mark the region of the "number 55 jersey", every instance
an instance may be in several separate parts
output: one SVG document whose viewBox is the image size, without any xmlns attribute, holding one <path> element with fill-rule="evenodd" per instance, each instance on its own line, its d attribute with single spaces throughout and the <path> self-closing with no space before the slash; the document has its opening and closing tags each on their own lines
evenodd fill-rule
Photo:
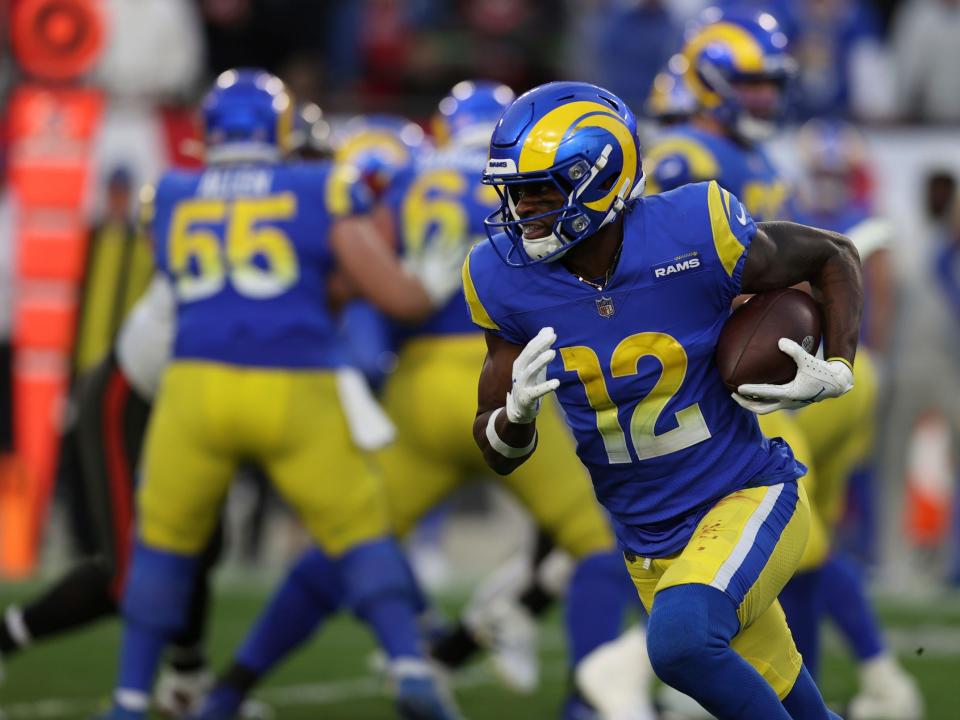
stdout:
<svg viewBox="0 0 960 720">
<path fill-rule="evenodd" d="M 798 478 L 806 471 L 783 440 L 764 438 L 753 414 L 736 405 L 722 381 L 714 361 L 715 346 L 734 297 L 740 293 L 740 276 L 756 225 L 739 201 L 714 182 L 684 186 L 674 191 L 638 200 L 624 216 L 622 252 L 608 283 L 602 290 L 583 282 L 557 262 L 508 267 L 498 257 L 510 247 L 504 235 L 477 245 L 464 264 L 464 291 L 475 324 L 522 347 L 545 325 L 555 328 L 557 356 L 548 368 L 547 377 L 560 379 L 557 395 L 577 440 L 577 453 L 591 475 L 599 501 L 610 511 L 622 549 L 646 557 L 663 557 L 682 550 L 705 513 L 724 497 L 743 488 L 778 484 Z"/>
<path fill-rule="evenodd" d="M 174 359 L 210 360 L 245 366 L 293 368 L 331 368 L 343 363 L 334 319 L 327 307 L 327 276 L 333 271 L 334 259 L 327 240 L 332 222 L 366 202 L 358 183 L 350 183 L 349 170 L 328 164 L 306 164 L 208 167 L 204 172 L 170 172 L 158 183 L 154 232 L 157 266 L 171 277 L 178 303 Z"/>
</svg>

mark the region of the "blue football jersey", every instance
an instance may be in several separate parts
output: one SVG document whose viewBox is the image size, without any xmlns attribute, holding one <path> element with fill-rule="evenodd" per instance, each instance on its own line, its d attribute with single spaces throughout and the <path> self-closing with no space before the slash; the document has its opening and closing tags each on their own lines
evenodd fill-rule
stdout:
<svg viewBox="0 0 960 720">
<path fill-rule="evenodd" d="M 737 199 L 713 182 L 696 184 L 637 201 L 625 214 L 622 254 L 607 286 L 601 291 L 580 281 L 557 261 L 515 268 L 503 264 L 490 242 L 508 242 L 504 236 L 479 244 L 464 264 L 464 290 L 474 323 L 518 345 L 525 345 L 544 326 L 555 328 L 557 356 L 546 374 L 561 381 L 556 393 L 576 438 L 579 457 L 590 471 L 598 499 L 609 510 L 622 548 L 647 557 L 668 556 L 684 547 L 700 519 L 717 500 L 741 488 L 796 479 L 805 471 L 783 441 L 765 439 L 754 415 L 736 404 L 720 378 L 714 359 L 715 345 L 739 288 L 745 256 L 757 226 Z"/>
<path fill-rule="evenodd" d="M 213 166 L 200 171 L 167 173 L 157 185 L 153 231 L 157 267 L 170 276 L 177 300 L 177 327 L 173 358 L 209 360 L 239 365 L 286 368 L 328 368 L 342 364 L 343 353 L 334 318 L 327 307 L 327 278 L 335 262 L 327 241 L 333 219 L 355 211 L 367 202 L 362 187 L 348 171 L 323 162 L 286 165 Z"/>
<path fill-rule="evenodd" d="M 495 189 L 480 182 L 487 159 L 486 151 L 446 150 L 431 152 L 418 156 L 413 171 L 399 179 L 386 198 L 395 218 L 401 253 L 408 256 L 416 254 L 432 243 L 473 244 L 485 238 L 484 219 L 499 206 L 499 198 Z M 403 329 L 403 337 L 475 333 L 477 329 L 471 321 L 463 296 L 457 293 L 446 305 L 417 327 Z"/>
<path fill-rule="evenodd" d="M 647 179 L 647 193 L 652 194 L 674 189 L 688 183 L 717 180 L 722 187 L 742 200 L 748 211 L 757 221 L 786 219 L 789 186 L 782 178 L 762 147 L 741 145 L 731 139 L 706 132 L 690 123 L 673 129 L 658 139 L 644 157 L 644 167 Z"/>
</svg>

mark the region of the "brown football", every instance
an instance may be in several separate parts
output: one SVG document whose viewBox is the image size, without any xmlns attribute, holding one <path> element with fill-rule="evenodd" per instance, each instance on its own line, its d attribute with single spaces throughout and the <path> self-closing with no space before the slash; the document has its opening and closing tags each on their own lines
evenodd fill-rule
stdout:
<svg viewBox="0 0 960 720">
<path fill-rule="evenodd" d="M 796 363 L 778 348 L 778 342 L 781 337 L 791 338 L 812 353 L 819 347 L 821 336 L 821 320 L 819 307 L 810 295 L 799 290 L 788 288 L 761 293 L 753 296 L 734 311 L 726 322 L 721 332 L 716 349 L 716 361 L 722 380 L 732 392 L 744 383 L 767 383 L 780 384 L 790 382 L 796 374 Z"/>
</svg>

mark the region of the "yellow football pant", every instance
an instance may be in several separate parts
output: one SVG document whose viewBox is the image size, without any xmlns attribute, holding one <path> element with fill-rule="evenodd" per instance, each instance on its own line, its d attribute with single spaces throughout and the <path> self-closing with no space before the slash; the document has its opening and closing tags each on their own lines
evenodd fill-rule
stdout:
<svg viewBox="0 0 960 720">
<path fill-rule="evenodd" d="M 710 585 L 726 593 L 737 605 L 741 628 L 730 645 L 762 675 L 782 700 L 791 692 L 802 664 L 777 596 L 796 570 L 806 545 L 809 528 L 809 506 L 803 487 L 793 482 L 775 486 L 744 489 L 723 498 L 706 514 L 683 551 L 666 558 L 644 558 L 627 555 L 627 567 L 644 605 L 650 611 L 657 592 L 680 585 L 694 583 Z"/>
<path fill-rule="evenodd" d="M 820 477 L 814 456 L 806 435 L 792 415 L 782 410 L 770 414 L 758 416 L 761 431 L 769 438 L 781 437 L 789 444 L 796 458 L 807 466 L 807 474 L 798 480 L 804 488 L 808 498 L 813 498 L 817 494 Z M 819 568 L 828 558 L 830 544 L 826 526 L 815 505 L 811 505 L 809 535 L 805 550 L 797 569 L 799 573 Z"/>
<path fill-rule="evenodd" d="M 796 412 L 795 420 L 807 438 L 813 461 L 818 471 L 818 485 L 810 495 L 814 507 L 831 534 L 843 514 L 848 480 L 852 472 L 869 458 L 874 441 L 876 405 L 878 392 L 876 369 L 869 353 L 861 347 L 854 365 L 854 388 L 841 397 L 810 405 Z"/>
<path fill-rule="evenodd" d="M 494 479 L 503 485 L 526 509 L 542 529 L 549 533 L 558 546 L 578 558 L 616 546 L 608 521 L 595 496 L 588 476 L 576 454 L 572 437 L 553 402 L 545 402 L 537 421 L 539 444 L 532 457 L 507 477 L 494 476 L 486 465 L 471 433 L 476 412 L 476 385 L 487 348 L 482 334 L 469 335 L 423 338 L 408 342 L 401 352 L 398 367 L 385 388 L 384 407 L 397 426 L 397 442 L 377 454 L 383 473 L 391 520 L 397 533 L 405 534 L 429 511 L 460 485 L 473 478 Z"/>
<path fill-rule="evenodd" d="M 330 555 L 338 555 L 355 545 L 381 537 L 389 532 L 387 509 L 375 470 L 352 442 L 340 405 L 332 371 L 296 371 L 248 368 L 208 362 L 176 361 L 166 371 L 150 422 L 146 443 L 143 481 L 138 493 L 139 535 L 148 546 L 183 554 L 197 554 L 205 545 L 213 529 L 233 475 L 242 462 L 259 464 L 297 513 L 316 543 Z"/>
</svg>

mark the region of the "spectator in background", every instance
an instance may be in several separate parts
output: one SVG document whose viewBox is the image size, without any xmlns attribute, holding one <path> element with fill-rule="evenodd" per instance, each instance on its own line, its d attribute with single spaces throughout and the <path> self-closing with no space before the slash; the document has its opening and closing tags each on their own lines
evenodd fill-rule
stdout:
<svg viewBox="0 0 960 720">
<path fill-rule="evenodd" d="M 255 66 L 264 67 L 294 81 L 293 93 L 299 100 L 319 101 L 324 107 L 336 110 L 356 109 L 342 107 L 341 96 L 353 89 L 361 71 L 361 49 L 360 34 L 364 24 L 365 8 L 374 3 L 369 0 L 342 2 L 310 0 L 200 0 L 199 4 L 208 56 L 208 71 L 212 76 L 232 67 Z"/>
<path fill-rule="evenodd" d="M 665 0 L 601 0 L 580 10 L 580 15 L 573 24 L 575 65 L 569 69 L 574 75 L 604 86 L 624 99 L 631 107 L 642 108 L 650 92 L 656 74 L 665 66 L 671 55 L 680 49 L 682 21 L 669 7 Z"/>
<path fill-rule="evenodd" d="M 905 120 L 947 123 L 960 121 L 960 0 L 911 0 L 901 6 L 894 20 L 893 36 L 901 115 Z"/>
<path fill-rule="evenodd" d="M 120 326 L 128 311 L 144 292 L 152 273 L 152 255 L 149 242 L 139 231 L 131 216 L 133 187 L 130 172 L 124 167 L 118 167 L 111 172 L 107 181 L 106 206 L 105 214 L 90 230 L 85 271 L 79 308 L 72 369 L 74 377 L 81 376 L 100 362 L 112 346 Z"/>
<path fill-rule="evenodd" d="M 91 370 L 95 369 L 110 351 L 123 320 L 129 310 L 144 292 L 153 272 L 152 251 L 149 242 L 131 218 L 132 198 L 132 180 L 129 170 L 122 166 L 114 169 L 107 178 L 105 215 L 93 225 L 88 234 L 85 265 L 78 305 L 77 320 L 70 371 L 70 404 L 64 418 L 57 474 L 57 489 L 67 505 L 73 536 L 80 555 L 94 555 L 98 550 L 97 540 L 87 518 L 88 501 L 84 482 L 75 411 L 76 399 Z"/>
<path fill-rule="evenodd" d="M 892 84 L 889 80 L 889 70 L 882 42 L 878 17 L 867 0 L 791 0 L 789 10 L 788 28 L 792 51 L 799 64 L 796 108 L 801 118 L 820 116 L 846 117 L 883 115 L 889 109 Z"/>
</svg>

